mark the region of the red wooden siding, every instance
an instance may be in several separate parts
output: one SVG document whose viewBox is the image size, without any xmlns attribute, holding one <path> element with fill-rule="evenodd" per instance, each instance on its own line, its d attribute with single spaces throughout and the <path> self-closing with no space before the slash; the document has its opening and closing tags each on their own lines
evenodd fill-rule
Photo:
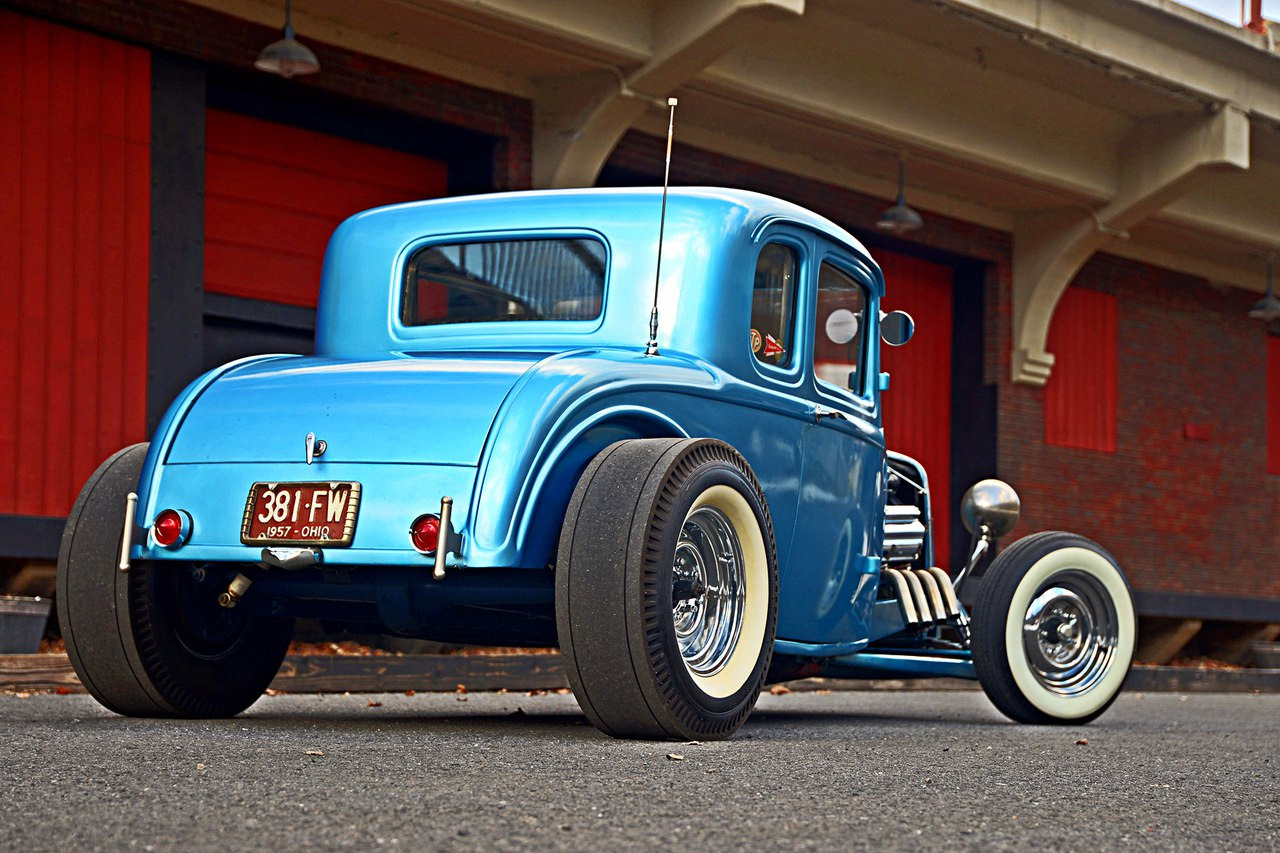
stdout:
<svg viewBox="0 0 1280 853">
<path fill-rule="evenodd" d="M 1267 398 L 1268 473 L 1280 475 L 1280 337 L 1268 337 Z"/>
<path fill-rule="evenodd" d="M 1109 452 L 1115 452 L 1118 395 L 1117 338 L 1117 298 L 1112 295 L 1077 287 L 1068 287 L 1055 311 L 1047 343 L 1048 351 L 1055 355 L 1055 363 L 1045 391 L 1045 443 L 1053 445 Z"/>
<path fill-rule="evenodd" d="M 145 439 L 149 275 L 150 57 L 145 50 L 0 10 L 0 514 L 66 515 L 83 483 L 101 460 L 121 447 Z"/>
<path fill-rule="evenodd" d="M 438 161 L 211 108 L 206 124 L 206 198 L 205 287 L 211 292 L 306 306 L 315 306 L 324 251 L 332 231 L 345 217 L 370 207 L 444 195 L 448 186 L 446 166 Z"/>
<path fill-rule="evenodd" d="M 916 332 L 909 344 L 898 348 L 881 345 L 883 368 L 891 373 L 891 388 L 884 396 L 883 419 L 888 447 L 916 458 L 924 465 L 929 478 L 934 520 L 935 563 L 947 569 L 950 565 L 951 500 L 950 495 L 951 445 L 952 271 L 948 266 L 879 250 L 875 255 L 885 274 L 887 294 L 883 310 L 901 309 L 911 314 L 916 324 Z"/>
</svg>

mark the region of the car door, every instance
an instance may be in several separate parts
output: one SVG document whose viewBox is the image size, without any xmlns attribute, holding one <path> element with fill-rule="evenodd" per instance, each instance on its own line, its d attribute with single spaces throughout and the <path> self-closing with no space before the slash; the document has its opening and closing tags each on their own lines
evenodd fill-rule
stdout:
<svg viewBox="0 0 1280 853">
<path fill-rule="evenodd" d="M 875 275 L 869 266 L 834 246 L 820 252 L 804 313 L 807 361 L 812 367 L 811 381 L 804 388 L 815 408 L 814 419 L 805 426 L 803 474 L 785 594 L 780 599 L 778 638 L 816 644 L 858 642 L 866 638 L 879 570 L 879 520 L 883 511 L 884 441 L 876 397 L 875 338 L 878 298 Z"/>
</svg>

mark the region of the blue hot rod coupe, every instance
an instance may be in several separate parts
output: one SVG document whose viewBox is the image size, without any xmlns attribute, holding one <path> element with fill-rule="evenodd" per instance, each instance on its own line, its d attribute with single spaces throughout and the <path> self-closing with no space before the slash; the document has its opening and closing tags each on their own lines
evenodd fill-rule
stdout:
<svg viewBox="0 0 1280 853">
<path fill-rule="evenodd" d="M 928 479 L 915 460 L 886 450 L 879 343 L 904 344 L 913 332 L 909 315 L 881 312 L 883 274 L 859 241 L 829 220 L 770 196 L 713 188 L 525 192 L 404 204 L 360 213 L 339 226 L 325 255 L 313 356 L 263 355 L 228 364 L 199 377 L 172 404 L 150 443 L 118 451 L 92 475 L 69 516 L 59 555 L 57 608 L 71 659 L 86 688 L 106 707 L 128 716 L 234 716 L 256 700 L 276 674 L 298 617 L 450 643 L 559 647 L 573 692 L 593 725 L 616 737 L 722 739 L 741 727 L 767 683 L 799 677 L 959 676 L 978 679 L 998 709 L 1023 723 L 1086 723 L 1113 702 L 1131 665 L 1137 624 L 1127 582 L 1111 555 L 1084 537 L 1056 531 L 1021 538 L 988 565 L 970 608 L 957 593 L 966 575 L 1018 517 L 1018 497 L 1006 484 L 988 479 L 971 488 L 960 511 L 975 544 L 967 562 L 949 573 L 933 565 Z"/>
</svg>

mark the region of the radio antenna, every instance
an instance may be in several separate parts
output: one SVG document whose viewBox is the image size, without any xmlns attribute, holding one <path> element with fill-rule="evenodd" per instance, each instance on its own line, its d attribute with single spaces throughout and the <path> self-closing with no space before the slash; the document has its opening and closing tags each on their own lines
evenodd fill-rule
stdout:
<svg viewBox="0 0 1280 853">
<path fill-rule="evenodd" d="M 658 330 L 658 295 L 661 272 L 661 267 L 667 198 L 669 183 L 675 109 L 679 100 L 671 96 L 667 101 L 670 110 L 667 140 L 658 248 L 653 301 L 649 324 L 649 338 L 646 349 L 646 356 L 658 356 L 657 334 Z"/>
</svg>

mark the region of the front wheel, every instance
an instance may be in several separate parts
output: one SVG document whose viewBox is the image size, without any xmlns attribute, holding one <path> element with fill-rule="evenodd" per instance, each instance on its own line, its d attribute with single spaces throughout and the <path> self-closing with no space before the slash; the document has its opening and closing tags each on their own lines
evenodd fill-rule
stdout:
<svg viewBox="0 0 1280 853">
<path fill-rule="evenodd" d="M 777 611 L 776 545 L 763 493 L 746 461 L 731 446 L 715 440 L 626 440 L 603 450 L 583 474 L 571 500 L 562 530 L 556 569 L 557 630 L 569 680 L 584 712 L 597 728 L 616 737 L 700 739 L 726 738 L 742 725 L 757 701 L 771 658 Z"/>
<path fill-rule="evenodd" d="M 1130 589 L 1114 558 L 1093 541 L 1071 533 L 1047 532 L 1023 538 L 1001 553 L 988 569 L 974 605 L 972 628 L 973 663 L 982 687 L 995 706 L 1010 719 L 1026 723 L 1085 724 L 1103 713 L 1117 696 L 1131 666 L 1136 642 L 1136 617 Z"/>
</svg>

